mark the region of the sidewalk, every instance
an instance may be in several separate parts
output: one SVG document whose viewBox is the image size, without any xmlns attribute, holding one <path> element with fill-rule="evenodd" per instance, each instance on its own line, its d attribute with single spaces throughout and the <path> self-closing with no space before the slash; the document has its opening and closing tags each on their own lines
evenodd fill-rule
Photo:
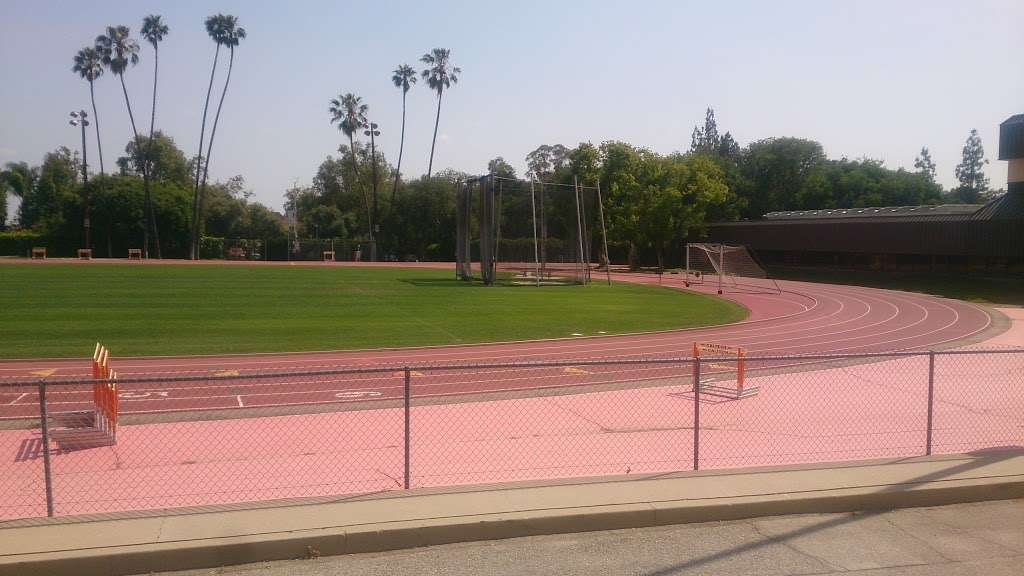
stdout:
<svg viewBox="0 0 1024 576">
<path fill-rule="evenodd" d="M 78 523 L 67 520 L 10 522 L 0 529 L 0 576 L 19 574 L 78 575 L 120 575 L 328 555 L 381 551 L 439 544 L 538 535 L 750 518 L 773 515 L 875 510 L 1024 497 L 1024 452 L 1015 450 L 926 458 L 917 458 L 811 466 L 624 477 L 469 488 L 428 489 L 345 499 L 329 499 L 274 508 L 202 510 L 168 516 L 115 516 Z"/>
<path fill-rule="evenodd" d="M 744 576 L 837 575 L 878 576 L 1020 576 L 1024 553 L 1024 499 L 1018 499 L 866 513 L 815 514 L 571 534 L 551 535 L 443 545 L 417 549 L 271 562 L 231 567 L 159 574 L 166 576 L 341 576 L 472 576 L 498 574 L 522 576 L 620 576 L 681 576 L 685 575 Z"/>
</svg>

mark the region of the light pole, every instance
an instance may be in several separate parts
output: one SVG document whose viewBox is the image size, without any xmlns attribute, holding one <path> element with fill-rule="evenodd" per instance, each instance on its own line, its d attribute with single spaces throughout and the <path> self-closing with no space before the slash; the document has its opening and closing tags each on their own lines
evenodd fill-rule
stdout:
<svg viewBox="0 0 1024 576">
<path fill-rule="evenodd" d="M 375 151 L 375 137 L 380 135 L 377 123 L 369 123 L 369 129 L 364 131 L 364 135 L 370 136 L 371 142 L 371 161 L 373 182 L 372 187 L 373 196 L 372 219 L 370 234 L 371 238 L 370 257 L 371 261 L 377 261 L 377 250 L 376 239 L 379 232 L 378 215 L 378 188 L 377 165 Z"/>
<path fill-rule="evenodd" d="M 87 162 L 86 133 L 86 128 L 91 123 L 87 120 L 88 114 L 83 110 L 76 112 L 72 111 L 70 114 L 70 126 L 81 126 L 82 148 L 82 169 L 83 185 L 84 207 L 84 221 L 85 247 L 91 250 L 91 230 Z"/>
</svg>

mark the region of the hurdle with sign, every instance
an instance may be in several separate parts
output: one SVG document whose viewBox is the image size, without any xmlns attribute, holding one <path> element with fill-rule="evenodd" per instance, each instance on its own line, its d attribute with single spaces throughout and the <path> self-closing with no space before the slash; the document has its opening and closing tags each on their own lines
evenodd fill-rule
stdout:
<svg viewBox="0 0 1024 576">
<path fill-rule="evenodd" d="M 746 363 L 745 359 L 746 353 L 745 348 L 714 343 L 705 343 L 693 342 L 693 355 L 694 359 L 703 358 L 708 358 L 709 362 L 701 365 L 706 366 L 711 370 L 702 370 L 702 374 L 735 372 L 735 378 L 734 382 L 712 380 L 699 382 L 700 392 L 706 394 L 733 399 L 742 399 L 756 394 L 760 391 L 758 386 L 746 386 L 745 381 Z"/>
</svg>

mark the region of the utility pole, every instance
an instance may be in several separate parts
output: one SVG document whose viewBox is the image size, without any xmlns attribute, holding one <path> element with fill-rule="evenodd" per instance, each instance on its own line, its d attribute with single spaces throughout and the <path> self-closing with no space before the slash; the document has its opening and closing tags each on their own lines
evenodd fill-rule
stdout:
<svg viewBox="0 0 1024 576">
<path fill-rule="evenodd" d="M 85 248 L 91 249 L 90 197 L 89 196 L 87 162 L 86 133 L 86 128 L 91 123 L 87 120 L 88 114 L 83 110 L 70 113 L 71 118 L 70 125 L 75 126 L 80 126 L 81 130 L 82 146 L 82 169 L 83 185 L 84 207 L 84 222 Z"/>
<path fill-rule="evenodd" d="M 376 239 L 379 232 L 378 213 L 378 187 L 377 164 L 375 150 L 375 137 L 380 135 L 377 124 L 370 122 L 369 129 L 364 131 L 364 135 L 370 136 L 371 142 L 371 155 L 372 177 L 373 181 L 372 186 L 373 199 L 372 214 L 372 220 L 370 228 L 371 251 L 370 256 L 370 261 L 377 261 L 377 248 Z"/>
</svg>

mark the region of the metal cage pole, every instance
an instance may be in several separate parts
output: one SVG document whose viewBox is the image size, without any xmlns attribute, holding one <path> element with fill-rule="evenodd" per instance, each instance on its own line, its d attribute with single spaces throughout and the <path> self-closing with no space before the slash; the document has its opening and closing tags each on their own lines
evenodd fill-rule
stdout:
<svg viewBox="0 0 1024 576">
<path fill-rule="evenodd" d="M 719 244 L 719 285 L 717 293 L 720 295 L 723 294 L 723 290 L 724 268 L 724 244 Z"/>
<path fill-rule="evenodd" d="M 590 255 L 591 250 L 589 232 L 586 216 L 585 195 L 585 187 L 581 185 L 579 189 L 581 220 L 581 225 L 583 236 L 583 250 L 584 276 L 588 284 L 591 280 L 590 275 Z"/>
<path fill-rule="evenodd" d="M 603 202 L 600 185 L 600 181 L 598 179 L 597 186 L 597 196 L 599 212 L 601 223 L 604 254 L 606 273 L 608 285 L 611 285 L 610 266 L 610 256 L 609 256 L 607 239 L 603 209 Z"/>
<path fill-rule="evenodd" d="M 532 178 L 530 182 L 531 204 L 531 209 L 533 230 L 535 265 L 535 274 L 537 286 L 539 287 L 541 282 L 540 277 L 540 267 L 539 250 L 537 232 L 537 221 L 536 204 L 534 186 L 534 181 Z"/>
<path fill-rule="evenodd" d="M 577 276 L 585 286 L 586 284 L 585 271 L 581 270 L 584 261 L 583 250 L 583 234 L 581 213 L 580 206 L 580 192 L 577 178 L 574 175 L 574 193 L 576 206 L 577 218 L 578 248 L 579 252 L 576 259 Z"/>
</svg>

